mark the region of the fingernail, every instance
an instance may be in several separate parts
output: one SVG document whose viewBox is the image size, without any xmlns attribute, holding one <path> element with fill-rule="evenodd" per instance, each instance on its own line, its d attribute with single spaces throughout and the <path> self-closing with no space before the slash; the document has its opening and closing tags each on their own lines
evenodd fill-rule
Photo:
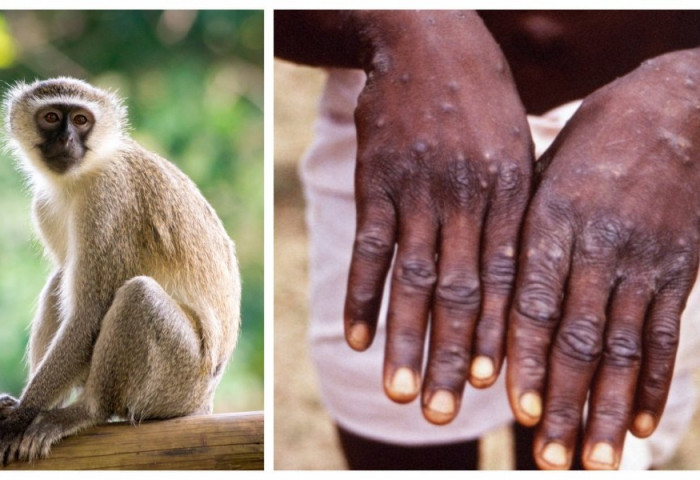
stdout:
<svg viewBox="0 0 700 480">
<path fill-rule="evenodd" d="M 554 467 L 568 467 L 568 457 L 566 448 L 562 444 L 554 442 L 550 442 L 552 443 L 547 444 L 543 450 L 541 456 L 544 461 L 550 465 Z"/>
<path fill-rule="evenodd" d="M 519 404 L 522 411 L 527 415 L 535 420 L 539 420 L 542 413 L 542 402 L 539 394 L 532 392 L 525 392 L 520 398 Z"/>
<path fill-rule="evenodd" d="M 348 338 L 348 342 L 351 347 L 356 350 L 362 350 L 366 349 L 369 342 L 370 335 L 370 331 L 368 325 L 362 323 L 358 323 L 350 327 Z"/>
<path fill-rule="evenodd" d="M 483 356 L 478 356 L 473 359 L 471 366 L 470 371 L 471 376 L 478 380 L 486 381 L 492 378 L 494 374 L 495 369 L 493 361 L 489 357 Z"/>
<path fill-rule="evenodd" d="M 636 416 L 633 423 L 635 432 L 638 436 L 646 437 L 651 435 L 655 429 L 656 423 L 654 416 L 646 412 L 642 412 Z"/>
<path fill-rule="evenodd" d="M 613 447 L 609 444 L 605 442 L 600 442 L 594 445 L 588 458 L 590 462 L 606 467 L 613 468 L 615 463 L 615 455 Z"/>
<path fill-rule="evenodd" d="M 426 415 L 431 422 L 441 424 L 446 423 L 453 419 L 456 406 L 455 398 L 451 391 L 443 390 L 438 390 L 433 393 L 427 406 Z"/>
<path fill-rule="evenodd" d="M 393 399 L 397 401 L 410 401 L 416 396 L 418 388 L 416 376 L 412 369 L 406 367 L 402 367 L 397 369 L 392 378 L 389 390 Z"/>
</svg>

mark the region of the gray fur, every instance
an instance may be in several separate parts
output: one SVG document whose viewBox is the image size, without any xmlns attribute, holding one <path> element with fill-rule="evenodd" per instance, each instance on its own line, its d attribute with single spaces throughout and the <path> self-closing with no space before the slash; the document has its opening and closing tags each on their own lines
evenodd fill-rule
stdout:
<svg viewBox="0 0 700 480">
<path fill-rule="evenodd" d="M 240 321 L 240 281 L 234 247 L 217 216 L 192 181 L 168 161 L 142 148 L 126 135 L 126 109 L 116 96 L 76 79 L 60 78 L 12 88 L 4 100 L 10 149 L 15 152 L 32 185 L 34 225 L 55 268 L 41 295 L 29 343 L 30 378 L 19 400 L 0 394 L 0 461 L 30 460 L 48 454 L 51 445 L 65 436 L 116 415 L 135 421 L 211 412 L 214 391 L 236 344 Z M 37 147 L 36 110 L 58 99 L 90 109 L 95 118 L 95 126 L 86 141 L 87 152 L 78 166 L 61 175 L 46 168 Z M 77 386 L 81 392 L 71 406 L 62 404 Z"/>
</svg>

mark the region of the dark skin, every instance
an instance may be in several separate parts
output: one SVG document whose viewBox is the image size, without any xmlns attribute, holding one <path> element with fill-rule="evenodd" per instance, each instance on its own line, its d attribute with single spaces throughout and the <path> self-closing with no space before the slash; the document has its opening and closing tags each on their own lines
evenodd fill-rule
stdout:
<svg viewBox="0 0 700 480">
<path fill-rule="evenodd" d="M 360 351 L 368 346 L 373 334 L 383 285 L 396 244 L 396 263 L 390 297 L 384 385 L 390 398 L 407 402 L 416 397 L 421 380 L 424 415 L 433 423 L 446 423 L 456 416 L 465 381 L 484 388 L 495 381 L 503 361 L 507 321 L 508 393 L 516 419 L 524 425 L 538 425 L 533 456 L 541 468 L 569 468 L 587 394 L 592 395 L 584 430 L 583 465 L 592 469 L 618 468 L 626 430 L 644 438 L 658 425 L 668 391 L 678 341 L 679 319 L 697 271 L 700 230 L 700 164 L 700 50 L 681 50 L 700 45 L 696 12 L 485 12 L 486 33 L 476 15 L 441 12 L 318 12 L 276 13 L 276 53 L 284 58 L 315 64 L 364 68 L 370 76 L 356 112 L 359 151 L 356 178 L 358 228 L 346 300 L 346 331 L 349 344 Z M 534 114 L 581 96 L 585 103 L 532 172 L 530 142 L 505 126 L 521 128 L 524 117 L 521 102 Z M 310 32 L 328 39 L 319 58 L 303 44 Z M 420 374 L 421 353 L 429 327 L 431 342 L 426 372 Z M 513 70 L 513 81 L 500 65 L 504 55 Z M 439 109 L 446 103 L 457 106 L 455 113 Z M 641 66 L 643 60 L 676 50 Z M 494 35 L 503 52 L 488 38 Z"/>
<path fill-rule="evenodd" d="M 36 117 L 37 126 L 44 141 L 38 146 L 48 166 L 57 173 L 64 173 L 82 159 L 85 154 L 84 142 L 94 123 L 94 119 L 91 112 L 83 108 L 59 104 L 48 106 L 38 111 Z"/>
<path fill-rule="evenodd" d="M 433 315 L 428 369 L 422 383 L 423 411 L 432 423 L 447 423 L 455 417 L 474 356 L 489 360 L 491 371 L 472 381 L 484 387 L 493 383 L 505 353 L 505 320 L 514 279 L 519 225 L 530 193 L 533 152 L 525 113 L 503 55 L 475 12 L 445 12 L 429 17 L 400 12 L 401 23 L 422 34 L 408 35 L 381 12 L 355 12 L 335 18 L 343 25 L 366 24 L 367 39 L 358 40 L 355 68 L 365 63 L 369 80 L 359 100 L 356 116 L 359 149 L 356 176 L 358 223 L 345 310 L 345 322 L 348 341 L 357 351 L 368 348 L 374 335 L 384 282 L 397 244 L 389 311 L 389 327 L 384 376 L 385 393 L 396 402 L 410 402 L 418 396 L 421 389 L 421 366 L 429 312 Z M 313 21 L 331 21 L 332 14 Z M 354 42 L 338 39 L 346 47 Z M 488 95 L 480 87 L 490 84 Z M 410 106 L 403 116 L 394 115 Z M 444 125 L 460 125 L 457 130 Z M 453 45 L 465 45 L 458 51 Z"/>
</svg>

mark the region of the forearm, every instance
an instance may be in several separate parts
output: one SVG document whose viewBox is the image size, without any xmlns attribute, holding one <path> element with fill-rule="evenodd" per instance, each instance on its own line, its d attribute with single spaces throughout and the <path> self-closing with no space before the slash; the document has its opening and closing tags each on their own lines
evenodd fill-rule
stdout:
<svg viewBox="0 0 700 480">
<path fill-rule="evenodd" d="M 353 12 L 347 11 L 311 11 L 307 10 L 295 11 L 276 11 L 274 15 L 274 52 L 277 57 L 294 62 L 316 66 L 332 66 L 350 68 L 361 68 L 361 47 L 353 18 Z"/>
<path fill-rule="evenodd" d="M 73 307 L 62 312 L 63 319 L 58 326 L 45 325 L 48 330 L 56 329 L 52 339 L 38 364 L 33 366 L 33 373 L 20 399 L 20 407 L 25 408 L 33 408 L 44 409 L 49 408 L 65 397 L 81 378 L 87 374 L 94 344 L 99 334 L 102 321 L 109 308 L 116 282 L 108 272 L 102 271 L 90 273 L 87 269 L 78 267 L 77 272 L 72 275 L 74 283 L 63 288 L 70 288 L 74 295 Z M 57 305 L 50 305 L 49 309 L 56 309 Z M 58 299 L 54 299 L 58 304 L 63 303 Z M 44 317 L 44 321 L 53 319 Z"/>
<path fill-rule="evenodd" d="M 30 369 L 30 376 L 34 375 L 42 359 L 46 353 L 60 325 L 60 284 L 62 276 L 62 270 L 57 270 L 51 277 L 41 293 L 37 311 L 34 319 L 32 323 L 32 330 L 30 335 L 27 355 Z"/>
<path fill-rule="evenodd" d="M 51 346 L 28 383 L 20 399 L 20 406 L 24 409 L 32 409 L 37 411 L 49 408 L 66 395 L 88 367 L 94 341 L 93 329 L 84 329 L 69 328 L 59 331 Z M 99 321 L 93 322 L 99 326 Z"/>
<path fill-rule="evenodd" d="M 380 62 L 389 60 L 384 56 L 399 48 L 406 52 L 417 51 L 433 36 L 437 35 L 445 39 L 450 39 L 452 48 L 460 50 L 460 44 L 465 46 L 472 44 L 476 49 L 483 41 L 494 42 L 476 12 L 470 11 L 357 11 L 275 11 L 275 56 L 299 63 L 317 66 L 355 68 L 371 70 Z"/>
</svg>

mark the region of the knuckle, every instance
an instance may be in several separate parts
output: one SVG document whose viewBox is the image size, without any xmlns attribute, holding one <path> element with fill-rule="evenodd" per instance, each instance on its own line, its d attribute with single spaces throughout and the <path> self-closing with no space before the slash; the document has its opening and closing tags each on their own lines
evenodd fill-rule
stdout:
<svg viewBox="0 0 700 480">
<path fill-rule="evenodd" d="M 564 324 L 555 341 L 554 345 L 558 352 L 567 357 L 576 361 L 589 364 L 598 361 L 602 354 L 602 336 L 597 326 L 602 323 L 601 319 L 595 315 L 582 315 Z"/>
<path fill-rule="evenodd" d="M 376 315 L 379 309 L 379 305 L 381 300 L 381 290 L 374 289 L 374 286 L 367 283 L 362 283 L 353 285 L 348 288 L 346 299 L 346 312 L 354 319 L 361 319 L 365 321 L 370 321 L 376 319 Z"/>
<path fill-rule="evenodd" d="M 584 258 L 596 258 L 607 257 L 623 245 L 629 244 L 630 236 L 630 230 L 618 219 L 606 216 L 589 222 L 584 228 L 582 237 L 581 248 L 581 253 Z"/>
<path fill-rule="evenodd" d="M 502 344 L 505 340 L 505 324 L 502 317 L 487 315 L 482 314 L 481 318 L 476 327 L 476 346 L 481 353 L 489 353 L 494 353 L 494 349 L 499 349 Z M 488 352 L 485 350 L 489 348 Z"/>
<path fill-rule="evenodd" d="M 437 284 L 435 291 L 435 297 L 436 301 L 444 306 L 462 310 L 474 311 L 479 309 L 481 298 L 481 290 L 479 280 L 473 275 L 448 275 L 441 276 Z"/>
<path fill-rule="evenodd" d="M 641 360 L 641 343 L 637 336 L 630 332 L 620 331 L 613 331 L 605 338 L 605 350 L 604 355 L 606 363 L 613 366 L 624 367 L 632 367 L 638 365 Z"/>
<path fill-rule="evenodd" d="M 472 163 L 466 156 L 461 154 L 448 161 L 445 170 L 445 177 L 443 185 L 448 187 L 443 191 L 452 198 L 450 199 L 457 205 L 461 207 L 467 206 L 473 204 L 479 193 L 482 187 L 480 181 Z"/>
<path fill-rule="evenodd" d="M 679 342 L 679 331 L 677 321 L 671 321 L 670 320 L 657 322 L 650 326 L 646 334 L 646 345 L 651 355 L 658 355 L 665 357 L 674 355 Z"/>
<path fill-rule="evenodd" d="M 515 279 L 516 269 L 516 263 L 514 255 L 509 255 L 503 252 L 496 252 L 491 257 L 484 265 L 482 276 L 484 285 L 497 289 L 503 293 L 509 292 Z"/>
<path fill-rule="evenodd" d="M 524 286 L 517 298 L 515 305 L 516 311 L 523 316 L 537 324 L 545 326 L 551 326 L 560 317 L 559 308 L 559 299 L 555 297 L 549 285 L 541 282 L 533 281 Z"/>
<path fill-rule="evenodd" d="M 405 285 L 420 291 L 431 291 L 435 286 L 437 280 L 436 269 L 434 262 L 422 259 L 408 258 L 400 261 L 397 266 L 395 276 L 396 280 Z"/>
<path fill-rule="evenodd" d="M 577 402 L 575 402 L 568 398 L 561 398 L 553 396 L 546 408 L 547 410 L 547 422 L 557 427 L 570 428 L 574 426 L 578 427 L 581 419 L 581 412 Z"/>
<path fill-rule="evenodd" d="M 390 337 L 390 347 L 393 349 L 394 353 L 403 357 L 412 355 L 416 352 L 422 351 L 424 346 L 424 336 L 420 330 L 409 326 L 395 325 L 391 328 Z"/>
<path fill-rule="evenodd" d="M 362 258 L 370 260 L 383 259 L 393 254 L 394 247 L 394 243 L 390 236 L 386 234 L 386 228 L 374 226 L 358 232 L 356 238 L 354 248 L 356 255 Z"/>
<path fill-rule="evenodd" d="M 655 363 L 644 378 L 644 381 L 641 386 L 643 393 L 646 398 L 654 398 L 652 399 L 664 398 L 669 386 L 671 374 L 671 368 L 666 364 Z M 660 368 L 655 368 L 656 366 L 660 366 Z"/>
<path fill-rule="evenodd" d="M 545 359 L 543 356 L 532 353 L 524 353 L 517 361 L 523 380 L 525 380 L 529 383 L 536 383 L 542 380 L 545 376 L 547 367 Z"/>
<path fill-rule="evenodd" d="M 696 252 L 686 251 L 681 251 L 670 255 L 665 264 L 664 269 L 667 273 L 665 276 L 670 279 L 667 285 L 671 286 L 680 293 L 685 291 L 693 284 L 698 262 Z"/>
<path fill-rule="evenodd" d="M 597 404 L 593 413 L 597 421 L 609 428 L 612 426 L 621 426 L 627 424 L 630 412 L 630 406 L 628 403 L 621 401 L 617 401 L 610 399 L 606 399 L 605 401 Z"/>
<path fill-rule="evenodd" d="M 438 381 L 453 383 L 457 383 L 462 381 L 467 377 L 470 355 L 468 350 L 465 346 L 450 342 L 444 342 L 436 346 L 431 355 L 430 362 L 430 366 L 432 373 L 440 377 Z"/>
<path fill-rule="evenodd" d="M 497 182 L 497 187 L 499 192 L 511 195 L 517 195 L 525 192 L 528 181 L 528 174 L 524 172 L 520 164 L 520 163 L 510 160 L 502 163 L 499 168 Z"/>
</svg>

